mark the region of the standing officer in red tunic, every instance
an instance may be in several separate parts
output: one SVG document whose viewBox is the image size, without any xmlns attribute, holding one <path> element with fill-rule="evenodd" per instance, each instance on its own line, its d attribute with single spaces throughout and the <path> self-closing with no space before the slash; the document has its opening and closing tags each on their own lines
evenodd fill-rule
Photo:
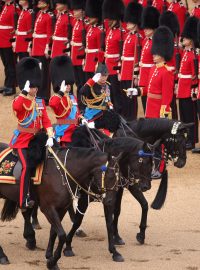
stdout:
<svg viewBox="0 0 200 270">
<path fill-rule="evenodd" d="M 143 9 L 142 5 L 137 3 L 132 2 L 128 4 L 125 10 L 124 20 L 127 24 L 127 29 L 129 32 L 126 37 L 124 43 L 123 47 L 123 51 L 121 59 L 122 60 L 121 69 L 121 82 L 120 84 L 122 92 L 122 105 L 123 103 L 121 114 L 127 121 L 131 121 L 137 118 L 137 109 L 138 111 L 137 97 L 135 96 L 130 97 L 126 95 L 125 89 L 132 87 L 137 87 L 137 80 L 139 72 L 139 64 L 140 52 L 142 41 L 142 37 L 139 32 L 139 28 L 141 24 L 141 20 L 142 10 Z"/>
<path fill-rule="evenodd" d="M 77 101 L 75 96 L 69 94 L 71 87 L 74 83 L 74 75 L 73 66 L 71 60 L 68 56 L 58 56 L 51 60 L 50 69 L 51 78 L 53 86 L 53 89 L 55 93 L 50 99 L 49 106 L 53 109 L 57 122 L 55 128 L 55 137 L 58 142 L 64 147 L 71 141 L 71 137 L 78 124 L 79 110 L 77 105 Z"/>
<path fill-rule="evenodd" d="M 71 40 L 70 34 L 73 21 L 73 17 L 69 11 L 69 6 L 70 4 L 69 0 L 56 0 L 56 9 L 58 13 L 57 16 L 57 20 L 55 26 L 54 35 L 53 33 L 52 41 L 51 58 L 62 55 L 66 52 L 65 51 L 69 46 L 70 38 Z"/>
<path fill-rule="evenodd" d="M 111 98 L 114 108 L 116 112 L 120 113 L 122 109 L 122 103 L 121 96 L 122 96 L 120 88 L 120 83 L 118 79 L 118 73 L 117 66 L 121 65 L 121 59 L 123 47 L 123 41 L 125 37 L 125 31 L 121 27 L 120 22 L 123 18 L 124 10 L 124 5 L 122 0 L 118 0 L 113 4 L 113 0 L 104 0 L 103 7 L 102 6 L 103 14 L 103 18 L 108 19 L 108 23 L 109 27 L 106 34 L 105 61 L 107 67 L 109 71 L 109 77 L 108 79 L 111 84 Z"/>
<path fill-rule="evenodd" d="M 156 8 L 159 12 L 161 14 L 168 9 L 169 3 L 165 0 L 153 0 L 152 2 L 152 6 Z"/>
<path fill-rule="evenodd" d="M 0 54 L 3 65 L 4 65 L 5 75 L 4 87 L 0 88 L 0 93 L 3 93 L 4 96 L 7 96 L 12 95 L 16 93 L 16 79 L 15 64 L 15 60 L 11 41 L 13 37 L 15 30 L 15 16 L 16 10 L 19 11 L 18 9 L 12 1 L 13 0 L 4 0 L 5 3 L 2 10 L 0 14 Z"/>
<path fill-rule="evenodd" d="M 198 71 L 195 62 L 196 62 L 195 58 L 197 58 L 195 50 L 196 46 L 198 46 L 197 39 L 197 29 L 198 19 L 194 16 L 188 18 L 186 22 L 182 33 L 183 43 L 184 49 L 181 62 L 180 69 L 178 76 L 177 98 L 179 99 L 180 120 L 186 123 L 194 123 L 194 126 L 190 128 L 188 138 L 188 142 L 186 146 L 188 150 L 193 148 L 198 141 L 198 129 L 197 108 L 197 104 L 195 96 L 198 84 L 197 80 L 198 75 Z"/>
<path fill-rule="evenodd" d="M 99 56 L 101 55 L 101 39 L 103 28 L 101 24 L 102 20 L 102 8 L 103 0 L 97 0 L 95 1 L 91 0 L 87 0 L 86 3 L 86 8 L 85 13 L 87 18 L 90 25 L 87 32 L 86 39 L 86 47 L 85 51 L 86 55 L 85 59 L 84 70 L 86 78 L 86 80 L 93 77 L 94 74 L 99 60 Z"/>
<path fill-rule="evenodd" d="M 24 57 L 28 57 L 29 55 L 29 43 L 32 37 L 33 16 L 33 11 L 31 8 L 31 4 L 30 0 L 20 0 L 19 3 L 22 8 L 22 10 L 19 17 L 17 26 L 17 30 L 15 32 L 15 41 L 16 43 L 15 48 L 15 52 L 16 52 L 19 59 L 19 60 L 23 58 Z"/>
<path fill-rule="evenodd" d="M 194 16 L 198 18 L 199 20 L 200 18 L 200 0 L 192 0 L 193 3 L 195 3 L 195 7 L 193 8 L 191 12 L 191 16 Z"/>
<path fill-rule="evenodd" d="M 83 70 L 83 66 L 85 55 L 85 50 L 86 34 L 88 25 L 86 24 L 85 19 L 85 5 L 86 1 L 84 0 L 71 0 L 71 9 L 73 10 L 74 18 L 74 22 L 72 35 L 71 46 L 71 56 L 72 62 L 74 67 L 75 81 L 77 88 L 77 94 L 79 106 L 82 111 L 83 109 L 80 96 L 80 88 L 84 85 L 85 81 L 85 75 Z"/>
<path fill-rule="evenodd" d="M 149 76 L 148 86 L 147 101 L 146 112 L 145 116 L 148 118 L 164 118 L 166 117 L 171 118 L 171 110 L 170 105 L 172 101 L 173 96 L 174 82 L 174 77 L 173 73 L 166 64 L 173 56 L 174 48 L 174 39 L 173 35 L 171 31 L 168 27 L 164 26 L 160 26 L 155 32 L 153 36 L 152 48 L 151 50 L 153 57 L 155 65 L 151 68 Z"/>
<path fill-rule="evenodd" d="M 31 55 L 39 60 L 42 64 L 42 83 L 41 87 L 38 91 L 38 96 L 45 99 L 47 103 L 50 97 L 50 82 L 48 74 L 49 72 L 49 47 L 50 45 L 53 32 L 52 19 L 53 21 L 53 15 L 49 10 L 50 4 L 49 0 L 40 0 L 38 3 L 38 7 L 40 10 L 37 15 L 37 16 L 34 29 L 33 38 L 32 50 Z"/>
<path fill-rule="evenodd" d="M 138 85 L 140 86 L 141 90 L 142 98 L 141 96 L 144 113 L 146 109 L 147 92 L 149 75 L 150 70 L 154 63 L 153 62 L 153 57 L 151 51 L 152 43 L 152 39 L 155 29 L 158 27 L 159 23 L 159 17 L 160 15 L 157 9 L 153 7 L 147 7 L 143 9 L 142 18 L 142 22 L 141 26 L 144 30 L 145 36 L 145 38 L 142 43 L 142 48 L 141 57 L 139 65 L 140 66 L 139 73 L 139 80 Z"/>
<path fill-rule="evenodd" d="M 20 204 L 20 208 L 25 209 L 28 207 L 33 207 L 34 201 L 30 197 L 29 189 L 30 185 L 30 168 L 27 162 L 27 154 L 29 143 L 39 131 L 43 128 L 45 128 L 49 137 L 47 141 L 47 146 L 53 147 L 53 131 L 52 126 L 47 114 L 45 104 L 43 100 L 36 97 L 38 88 L 40 87 L 41 81 L 41 71 L 38 60 L 30 57 L 24 57 L 17 65 L 17 79 L 19 87 L 22 91 L 20 95 L 13 101 L 13 110 L 17 118 L 18 126 L 10 143 L 10 147 L 16 150 L 20 161 L 22 165 L 22 171 L 20 181 L 20 195 L 19 200 Z"/>
<path fill-rule="evenodd" d="M 188 13 L 186 8 L 183 3 L 182 0 L 172 0 L 172 1 L 169 6 L 168 9 L 168 11 L 171 11 L 175 13 L 178 19 L 180 27 L 180 32 L 181 34 L 186 20 L 187 16 Z"/>
</svg>

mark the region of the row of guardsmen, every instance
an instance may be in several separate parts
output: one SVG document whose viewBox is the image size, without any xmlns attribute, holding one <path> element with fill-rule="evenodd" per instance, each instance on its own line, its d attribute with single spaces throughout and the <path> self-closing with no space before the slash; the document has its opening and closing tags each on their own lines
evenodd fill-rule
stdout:
<svg viewBox="0 0 200 270">
<path fill-rule="evenodd" d="M 80 109 L 85 110 L 79 97 L 79 91 L 88 79 L 92 77 L 99 62 L 105 62 L 109 71 L 109 81 L 111 85 L 111 97 L 115 111 L 121 114 L 126 120 L 130 121 L 137 118 L 137 96 L 141 95 L 144 112 L 147 117 L 163 117 L 172 115 L 177 120 L 176 97 L 179 101 L 180 119 L 184 122 L 194 122 L 195 124 L 190 130 L 187 148 L 192 149 L 198 141 L 198 121 L 197 112 L 199 108 L 200 95 L 198 89 L 199 76 L 198 63 L 199 31 L 200 5 L 199 1 L 195 0 L 195 6 L 189 17 L 187 1 L 185 6 L 180 0 L 174 0 L 170 3 L 164 0 L 155 0 L 151 1 L 145 0 L 134 1 L 110 0 L 56 0 L 52 2 L 48 0 L 40 0 L 34 4 L 29 0 L 21 0 L 17 3 L 10 0 L 4 0 L 4 5 L 1 6 L 0 21 L 0 53 L 5 72 L 5 82 L 0 91 L 4 96 L 16 94 L 15 64 L 17 60 L 27 56 L 32 56 L 38 59 L 42 64 L 43 75 L 42 86 L 37 94 L 48 102 L 50 95 L 49 66 L 50 59 L 63 54 L 71 55 L 73 65 Z M 159 48 L 152 48 L 152 37 L 159 26 L 168 27 L 170 34 L 161 28 L 158 43 Z M 158 114 L 156 107 L 158 103 L 162 105 Z M 161 59 L 154 56 L 158 49 Z M 173 35 L 173 47 L 171 41 Z"/>
</svg>

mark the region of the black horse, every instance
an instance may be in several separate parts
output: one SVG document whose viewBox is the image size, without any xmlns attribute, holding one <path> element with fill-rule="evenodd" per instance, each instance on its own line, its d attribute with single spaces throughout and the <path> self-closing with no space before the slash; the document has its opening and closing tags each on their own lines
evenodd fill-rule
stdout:
<svg viewBox="0 0 200 270">
<path fill-rule="evenodd" d="M 72 148 L 70 149 L 65 149 L 57 152 L 57 156 L 68 170 L 68 174 L 62 170 L 55 159 L 51 156 L 48 157 L 45 164 L 45 169 L 42 176 L 42 181 L 41 185 L 33 187 L 33 192 L 41 210 L 48 220 L 59 239 L 57 249 L 47 259 L 47 267 L 52 270 L 59 269 L 57 263 L 61 255 L 63 245 L 66 241 L 66 234 L 61 223 L 63 217 L 66 213 L 73 200 L 72 192 L 74 195 L 77 185 L 79 185 L 87 192 L 91 179 L 98 192 L 97 197 L 102 196 L 102 191 L 101 187 L 102 183 L 102 170 L 101 166 L 106 164 L 108 160 L 108 154 L 92 149 Z M 0 197 L 6 199 L 4 205 L 1 216 L 2 221 L 9 221 L 16 217 L 18 211 L 19 185 L 0 184 Z M 24 237 L 27 241 L 26 246 L 31 249 L 34 249 L 36 245 L 35 234 L 30 221 L 30 218 L 32 210 L 28 210 L 22 213 L 25 220 L 24 233 Z M 0 150 L 5 149 L 5 144 L 0 144 Z M 105 188 L 107 187 L 105 181 Z"/>
</svg>

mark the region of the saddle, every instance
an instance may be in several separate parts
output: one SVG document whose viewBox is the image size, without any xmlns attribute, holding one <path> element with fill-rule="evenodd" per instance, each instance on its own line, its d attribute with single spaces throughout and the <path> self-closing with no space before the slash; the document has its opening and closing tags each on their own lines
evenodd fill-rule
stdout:
<svg viewBox="0 0 200 270">
<path fill-rule="evenodd" d="M 12 149 L 8 147 L 0 153 L 0 185 L 1 183 L 12 184 L 19 184 L 22 168 L 21 162 L 19 161 L 18 156 L 14 153 Z M 42 174 L 43 172 L 44 162 L 42 162 L 34 169 L 32 171 L 32 175 L 31 179 L 32 179 L 34 185 L 40 185 L 41 183 Z"/>
</svg>

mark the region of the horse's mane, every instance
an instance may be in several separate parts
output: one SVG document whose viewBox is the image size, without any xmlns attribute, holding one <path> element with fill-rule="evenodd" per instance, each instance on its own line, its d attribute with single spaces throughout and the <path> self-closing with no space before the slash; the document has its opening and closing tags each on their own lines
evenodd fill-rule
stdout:
<svg viewBox="0 0 200 270">
<path fill-rule="evenodd" d="M 152 119 L 149 119 L 141 118 L 137 121 L 132 122 L 134 123 L 130 123 L 131 128 L 135 131 L 140 138 L 143 138 L 152 136 L 158 138 L 159 138 L 166 134 L 166 133 L 170 133 L 175 120 L 163 119 L 156 118 Z"/>
</svg>

